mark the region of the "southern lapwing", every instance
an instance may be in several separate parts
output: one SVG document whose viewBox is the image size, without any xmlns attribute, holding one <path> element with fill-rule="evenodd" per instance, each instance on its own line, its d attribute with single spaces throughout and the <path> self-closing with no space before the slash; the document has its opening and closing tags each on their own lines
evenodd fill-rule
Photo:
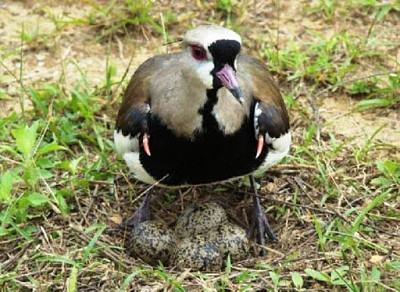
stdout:
<svg viewBox="0 0 400 292">
<path fill-rule="evenodd" d="M 151 184 L 157 183 L 161 186 L 174 187 L 206 184 L 218 182 L 249 175 L 254 192 L 253 201 L 253 220 L 249 232 L 250 236 L 257 226 L 259 244 L 265 244 L 265 237 L 277 239 L 270 228 L 258 196 L 253 175 L 254 170 L 267 169 L 278 162 L 288 153 L 291 142 L 291 135 L 289 131 L 289 117 L 277 85 L 262 62 L 247 54 L 241 52 L 241 37 L 233 31 L 219 26 L 210 25 L 198 27 L 187 32 L 183 39 L 183 48 L 181 52 L 153 57 L 143 63 L 134 74 L 126 90 L 118 115 L 114 135 L 116 150 L 124 159 L 136 178 L 141 181 Z M 148 194 L 143 204 L 127 222 L 129 224 L 149 219 L 149 199 Z"/>
</svg>

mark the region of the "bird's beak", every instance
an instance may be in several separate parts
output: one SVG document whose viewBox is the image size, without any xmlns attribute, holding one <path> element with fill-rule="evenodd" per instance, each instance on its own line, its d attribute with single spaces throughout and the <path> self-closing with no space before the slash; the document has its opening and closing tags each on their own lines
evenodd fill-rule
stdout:
<svg viewBox="0 0 400 292">
<path fill-rule="evenodd" d="M 237 100 L 241 103 L 243 102 L 243 93 L 240 87 L 237 79 L 236 74 L 232 67 L 229 64 L 225 64 L 223 68 L 215 74 L 220 80 L 223 86 L 228 89 Z"/>
</svg>

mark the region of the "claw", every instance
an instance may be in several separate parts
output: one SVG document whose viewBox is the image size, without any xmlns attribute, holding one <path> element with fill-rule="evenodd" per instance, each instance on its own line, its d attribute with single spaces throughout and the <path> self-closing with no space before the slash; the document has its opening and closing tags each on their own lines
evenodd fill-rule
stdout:
<svg viewBox="0 0 400 292">
<path fill-rule="evenodd" d="M 144 133 L 142 141 L 143 143 L 143 147 L 145 152 L 148 156 L 152 156 L 151 155 L 149 144 L 149 138 L 150 136 L 146 133 Z"/>
<path fill-rule="evenodd" d="M 260 134 L 257 139 L 258 141 L 257 145 L 257 149 L 255 158 L 257 159 L 262 152 L 264 145 L 264 136 Z"/>
</svg>

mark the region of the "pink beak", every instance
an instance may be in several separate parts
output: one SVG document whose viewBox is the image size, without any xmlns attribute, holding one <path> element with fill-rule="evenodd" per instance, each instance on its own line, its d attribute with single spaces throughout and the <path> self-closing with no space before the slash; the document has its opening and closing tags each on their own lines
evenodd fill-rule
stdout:
<svg viewBox="0 0 400 292">
<path fill-rule="evenodd" d="M 233 69 L 229 64 L 225 64 L 223 68 L 215 74 L 220 80 L 223 86 L 229 90 L 236 99 L 241 103 L 242 103 L 243 99 L 243 95 L 242 91 L 239 86 L 235 71 Z"/>
</svg>

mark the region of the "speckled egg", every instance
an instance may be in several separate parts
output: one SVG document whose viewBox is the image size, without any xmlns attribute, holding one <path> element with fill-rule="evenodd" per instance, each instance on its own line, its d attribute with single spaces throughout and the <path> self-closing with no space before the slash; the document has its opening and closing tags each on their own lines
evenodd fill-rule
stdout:
<svg viewBox="0 0 400 292">
<path fill-rule="evenodd" d="M 178 270 L 182 270 L 188 268 L 195 271 L 217 271 L 221 270 L 223 263 L 223 258 L 216 243 L 208 240 L 207 236 L 203 235 L 197 235 L 192 237 L 183 239 L 177 243 L 172 255 L 171 265 L 174 265 Z"/>
<path fill-rule="evenodd" d="M 227 222 L 227 216 L 225 210 L 221 206 L 214 202 L 211 202 L 199 205 L 195 205 L 187 209 L 178 219 L 175 228 L 175 233 L 178 237 L 183 238 L 200 234 L 207 232 L 214 229 L 220 225 Z"/>
<path fill-rule="evenodd" d="M 244 229 L 232 223 L 227 222 L 221 225 L 216 229 L 211 231 L 207 234 L 209 242 L 215 242 L 217 245 L 223 257 L 225 259 L 229 253 L 232 262 L 242 260 L 248 256 L 249 248 L 249 241 L 246 233 Z"/>
<path fill-rule="evenodd" d="M 175 245 L 175 237 L 174 232 L 162 223 L 153 221 L 146 221 L 140 223 L 132 230 L 131 237 L 127 242 L 127 246 L 128 252 L 141 258 L 147 263 L 153 265 L 157 265 L 159 261 L 167 265 L 173 249 Z"/>
</svg>

